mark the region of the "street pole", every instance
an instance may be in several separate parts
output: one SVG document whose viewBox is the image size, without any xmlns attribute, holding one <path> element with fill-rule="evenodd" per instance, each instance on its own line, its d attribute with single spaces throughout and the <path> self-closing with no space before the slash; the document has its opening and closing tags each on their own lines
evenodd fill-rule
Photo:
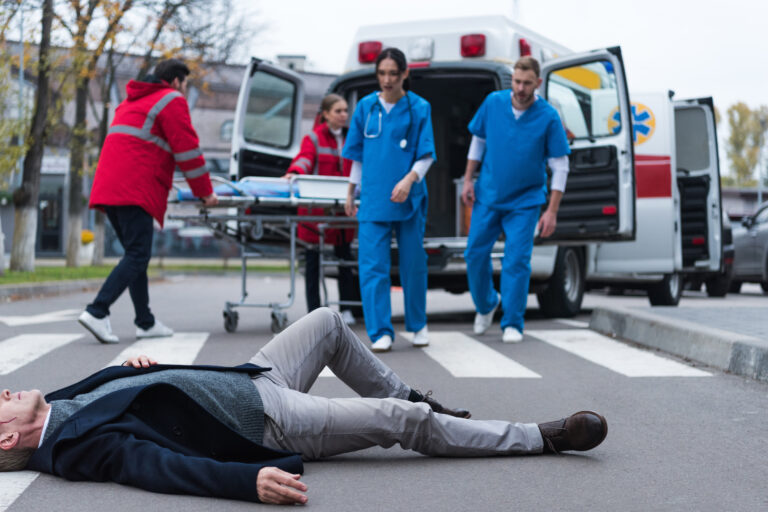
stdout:
<svg viewBox="0 0 768 512">
<path fill-rule="evenodd" d="M 761 129 L 759 155 L 757 169 L 757 208 L 763 203 L 763 173 L 764 167 L 766 167 L 764 150 L 765 142 L 765 136 L 766 128 L 768 128 L 768 120 L 761 118 L 760 123 Z"/>
</svg>

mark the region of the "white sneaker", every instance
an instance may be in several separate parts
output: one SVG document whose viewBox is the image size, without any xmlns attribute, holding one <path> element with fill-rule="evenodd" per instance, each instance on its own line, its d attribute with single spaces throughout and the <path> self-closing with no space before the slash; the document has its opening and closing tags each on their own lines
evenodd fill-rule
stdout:
<svg viewBox="0 0 768 512">
<path fill-rule="evenodd" d="M 429 345 L 429 335 L 427 326 L 425 325 L 422 329 L 415 333 L 411 344 L 415 347 L 425 347 Z"/>
<path fill-rule="evenodd" d="M 95 336 L 100 343 L 107 344 L 119 343 L 119 339 L 116 335 L 112 333 L 109 317 L 109 315 L 101 319 L 97 318 L 85 310 L 78 318 L 78 322 Z"/>
<path fill-rule="evenodd" d="M 173 335 L 174 331 L 156 319 L 154 325 L 150 328 L 145 330 L 141 328 L 137 327 L 136 334 L 136 339 L 152 338 L 165 337 L 169 337 Z"/>
<path fill-rule="evenodd" d="M 351 311 L 347 310 L 343 310 L 341 313 L 342 320 L 343 320 L 345 324 L 350 325 L 354 325 L 356 324 L 356 320 Z"/>
<path fill-rule="evenodd" d="M 384 335 L 371 345 L 371 350 L 374 352 L 386 352 L 390 351 L 393 343 L 392 337 L 388 335 Z"/>
<path fill-rule="evenodd" d="M 522 333 L 513 327 L 508 327 L 504 329 L 502 340 L 505 343 L 518 343 L 522 342 L 523 338 Z"/>
<path fill-rule="evenodd" d="M 477 313 L 475 317 L 473 330 L 475 334 L 480 335 L 484 334 L 492 324 L 495 313 L 501 303 L 501 297 L 497 292 L 497 303 L 490 312 L 485 314 Z"/>
</svg>

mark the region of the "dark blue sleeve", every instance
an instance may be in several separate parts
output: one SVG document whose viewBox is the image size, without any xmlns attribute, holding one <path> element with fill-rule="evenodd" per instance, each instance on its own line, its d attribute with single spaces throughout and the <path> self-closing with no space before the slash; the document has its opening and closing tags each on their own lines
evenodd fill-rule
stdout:
<svg viewBox="0 0 768 512">
<path fill-rule="evenodd" d="M 352 117 L 342 152 L 342 156 L 347 159 L 362 162 L 363 158 L 363 146 L 364 138 L 363 133 L 365 118 L 363 103 L 362 100 L 358 102 Z"/>
<path fill-rule="evenodd" d="M 564 128 L 559 116 L 556 111 L 554 111 L 547 127 L 547 141 L 546 158 L 555 158 L 570 154 L 570 148 Z"/>
<path fill-rule="evenodd" d="M 184 455 L 146 440 L 138 439 L 129 433 L 110 433 L 78 439 L 77 443 L 64 443 L 58 447 L 53 473 L 70 480 L 110 481 L 160 493 L 206 496 L 258 502 L 256 483 L 258 473 L 262 468 L 274 466 L 292 473 L 302 473 L 303 469 L 300 457 L 296 455 L 256 463 L 226 462 L 209 458 Z"/>
<path fill-rule="evenodd" d="M 470 133 L 480 138 L 487 139 L 486 132 L 486 120 L 489 98 L 492 96 L 489 94 L 478 109 L 473 118 L 468 125 L 468 129 Z"/>
<path fill-rule="evenodd" d="M 419 109 L 421 113 L 420 117 L 416 144 L 415 159 L 418 160 L 429 155 L 436 161 L 436 156 L 432 123 L 431 118 L 431 105 L 424 100 L 423 107 Z"/>
</svg>

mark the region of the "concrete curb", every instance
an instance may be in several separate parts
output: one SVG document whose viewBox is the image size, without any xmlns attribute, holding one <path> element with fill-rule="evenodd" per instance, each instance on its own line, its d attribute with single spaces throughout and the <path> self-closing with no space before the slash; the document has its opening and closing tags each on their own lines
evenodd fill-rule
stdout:
<svg viewBox="0 0 768 512">
<path fill-rule="evenodd" d="M 627 308 L 601 306 L 594 309 L 590 319 L 590 328 L 599 332 L 623 338 L 645 346 L 655 348 L 735 374 L 768 382 L 768 341 L 732 332 L 704 326 L 694 323 Z"/>
<path fill-rule="evenodd" d="M 58 295 L 86 291 L 90 291 L 98 289 L 105 280 L 101 278 L 99 279 L 88 279 L 69 281 L 54 281 L 38 283 L 29 283 L 13 285 L 0 285 L 0 301 L 22 300 L 42 296 Z"/>
</svg>

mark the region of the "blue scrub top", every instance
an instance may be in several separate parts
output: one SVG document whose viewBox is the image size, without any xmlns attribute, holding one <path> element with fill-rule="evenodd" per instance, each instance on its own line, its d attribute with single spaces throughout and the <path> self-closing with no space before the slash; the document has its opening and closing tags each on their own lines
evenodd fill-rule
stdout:
<svg viewBox="0 0 768 512">
<path fill-rule="evenodd" d="M 471 133 L 486 140 L 485 152 L 475 192 L 477 201 L 489 207 L 506 210 L 537 206 L 546 203 L 547 188 L 546 159 L 570 154 L 570 149 L 562 123 L 556 110 L 540 96 L 517 120 L 513 114 L 510 88 L 490 93 L 483 102 L 468 127 Z"/>
<path fill-rule="evenodd" d="M 416 161 L 430 155 L 436 160 L 431 117 L 431 106 L 426 100 L 411 92 L 399 100 L 388 114 L 379 102 L 378 93 L 374 92 L 359 100 L 352 118 L 342 153 L 343 158 L 362 162 L 362 174 L 360 204 L 357 216 L 360 221 L 399 221 L 409 219 L 415 212 L 426 212 L 427 191 L 425 179 L 413 184 L 408 198 L 402 204 L 390 201 L 392 191 L 398 182 L 409 172 Z M 407 148 L 401 149 L 400 142 L 408 133 Z M 379 128 L 379 112 L 381 112 L 381 128 Z M 408 99 L 410 99 L 410 116 Z"/>
</svg>

